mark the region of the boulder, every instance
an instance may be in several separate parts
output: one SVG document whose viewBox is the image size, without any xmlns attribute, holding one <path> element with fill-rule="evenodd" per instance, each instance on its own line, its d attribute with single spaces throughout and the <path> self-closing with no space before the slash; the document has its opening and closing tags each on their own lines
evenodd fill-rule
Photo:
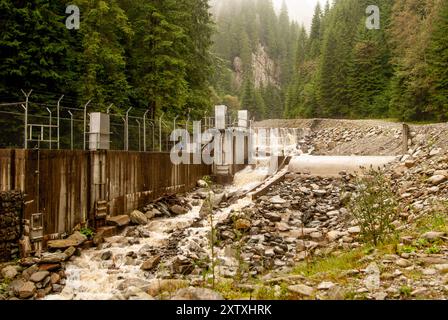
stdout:
<svg viewBox="0 0 448 320">
<path fill-rule="evenodd" d="M 331 242 L 335 241 L 344 235 L 342 232 L 334 230 L 327 232 L 327 239 Z"/>
<path fill-rule="evenodd" d="M 288 286 L 288 290 L 291 292 L 302 296 L 309 297 L 313 296 L 315 290 L 313 288 L 303 284 L 296 284 L 298 285 L 294 285 Z"/>
<path fill-rule="evenodd" d="M 107 218 L 107 223 L 110 225 L 121 227 L 127 226 L 130 222 L 131 221 L 129 216 L 127 215 L 118 215 L 120 216 L 116 216 Z"/>
<path fill-rule="evenodd" d="M 19 298 L 23 299 L 27 299 L 33 297 L 36 292 L 36 288 L 33 282 L 27 281 L 29 282 L 25 282 L 19 289 L 18 292 Z"/>
<path fill-rule="evenodd" d="M 32 274 L 29 280 L 36 283 L 39 282 L 43 281 L 46 277 L 50 275 L 51 274 L 47 271 L 39 271 Z"/>
<path fill-rule="evenodd" d="M 198 185 L 196 186 L 200 188 L 204 188 L 208 187 L 208 185 L 206 181 L 202 180 L 198 180 L 196 185 Z"/>
<path fill-rule="evenodd" d="M 173 298 L 170 300 L 224 300 L 223 296 L 219 293 L 210 289 L 204 288 L 198 288 L 191 287 L 187 288 L 184 288 L 180 289 L 175 292 Z"/>
<path fill-rule="evenodd" d="M 100 260 L 110 260 L 112 256 L 112 252 L 110 251 L 106 251 L 102 253 L 100 258 L 102 259 Z"/>
<path fill-rule="evenodd" d="M 1 270 L 1 276 L 2 274 L 3 278 L 10 279 L 14 279 L 18 273 L 17 268 L 14 266 L 7 266 Z"/>
<path fill-rule="evenodd" d="M 147 271 L 151 270 L 157 267 L 160 262 L 161 258 L 158 254 L 157 256 L 152 257 L 144 262 L 141 266 L 141 269 Z"/>
<path fill-rule="evenodd" d="M 54 264 L 59 263 L 63 261 L 67 260 L 67 256 L 63 253 L 46 253 L 48 254 L 43 254 L 43 255 L 40 260 L 40 263 L 43 264 Z"/>
<path fill-rule="evenodd" d="M 432 185 L 438 185 L 444 182 L 448 179 L 447 176 L 443 175 L 434 175 L 428 179 L 427 182 Z"/>
<path fill-rule="evenodd" d="M 436 241 L 447 235 L 443 232 L 430 231 L 425 233 L 420 237 L 422 238 L 431 241 Z"/>
<path fill-rule="evenodd" d="M 170 207 L 170 210 L 173 214 L 178 215 L 186 214 L 188 211 L 189 210 L 179 205 L 174 205 Z"/>
<path fill-rule="evenodd" d="M 131 212 L 130 217 L 131 222 L 135 224 L 141 225 L 145 225 L 148 223 L 148 219 L 145 214 L 138 210 L 135 210 Z"/>
<path fill-rule="evenodd" d="M 147 292 L 149 295 L 154 297 L 165 291 L 173 292 L 181 288 L 188 286 L 188 281 L 184 280 L 176 279 L 155 279 L 149 283 L 148 287 Z"/>
<path fill-rule="evenodd" d="M 330 300 L 344 300 L 345 298 L 346 293 L 344 289 L 338 285 L 335 285 L 328 289 L 327 294 L 327 299 Z"/>
<path fill-rule="evenodd" d="M 126 290 L 129 288 L 134 287 L 138 288 L 143 291 L 147 291 L 151 288 L 152 284 L 151 282 L 141 279 L 136 278 L 132 278 L 130 279 L 126 279 L 122 281 L 122 282 L 118 284 L 117 288 L 122 291 Z"/>
<path fill-rule="evenodd" d="M 64 253 L 66 257 L 66 259 L 68 259 L 72 257 L 75 253 L 76 252 L 76 248 L 72 246 L 72 247 L 67 248 L 64 252 Z"/>
<path fill-rule="evenodd" d="M 77 230 L 74 234 L 70 235 L 67 239 L 57 240 L 52 240 L 48 241 L 47 246 L 49 250 L 54 249 L 52 250 L 62 249 L 66 249 L 70 247 L 76 247 L 80 245 L 86 241 L 87 237 L 79 232 Z"/>
</svg>

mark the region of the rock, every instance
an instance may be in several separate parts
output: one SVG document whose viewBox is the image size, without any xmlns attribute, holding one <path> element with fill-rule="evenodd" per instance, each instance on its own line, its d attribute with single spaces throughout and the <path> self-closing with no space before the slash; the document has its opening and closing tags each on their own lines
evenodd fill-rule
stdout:
<svg viewBox="0 0 448 320">
<path fill-rule="evenodd" d="M 9 289 L 13 291 L 13 292 L 17 297 L 19 294 L 20 288 L 24 285 L 25 281 L 21 279 L 16 279 L 12 281 L 11 281 L 9 285 Z"/>
<path fill-rule="evenodd" d="M 149 283 L 148 286 L 147 293 L 151 296 L 155 297 L 161 293 L 165 291 L 169 291 L 172 292 L 184 287 L 188 286 L 188 281 L 184 280 L 174 279 L 155 279 Z"/>
<path fill-rule="evenodd" d="M 445 234 L 444 232 L 440 232 L 430 231 L 431 232 L 427 232 L 422 235 L 421 238 L 431 241 L 436 241 L 440 239 L 445 236 Z"/>
<path fill-rule="evenodd" d="M 50 283 L 53 285 L 59 283 L 60 279 L 61 281 L 60 275 L 56 273 L 52 273 L 50 277 Z"/>
<path fill-rule="evenodd" d="M 375 300 L 381 301 L 386 299 L 388 294 L 385 292 L 377 292 L 379 293 L 375 293 L 373 296 Z"/>
<path fill-rule="evenodd" d="M 442 273 L 448 273 L 448 264 L 439 264 L 434 266 L 435 269 Z"/>
<path fill-rule="evenodd" d="M 39 282 L 43 281 L 46 277 L 50 275 L 51 274 L 47 271 L 39 271 L 32 274 L 29 280 L 36 283 Z"/>
<path fill-rule="evenodd" d="M 223 296 L 220 294 L 210 289 L 204 288 L 197 288 L 192 287 L 188 288 L 184 288 L 180 289 L 175 292 L 173 298 L 170 300 L 224 300 Z"/>
<path fill-rule="evenodd" d="M 39 265 L 39 271 L 56 271 L 61 269 L 61 264 L 59 263 L 53 263 L 49 264 L 43 264 Z"/>
<path fill-rule="evenodd" d="M 404 164 L 406 166 L 404 167 L 410 168 L 414 167 L 416 163 L 415 160 L 409 159 L 410 160 L 406 160 Z"/>
<path fill-rule="evenodd" d="M 427 266 L 430 265 L 447 264 L 448 262 L 448 260 L 443 258 L 435 257 L 423 257 L 419 259 L 423 264 Z"/>
<path fill-rule="evenodd" d="M 135 287 L 140 289 L 141 290 L 146 292 L 150 289 L 152 285 L 151 282 L 136 278 L 130 278 L 132 279 L 127 279 L 118 284 L 117 289 L 123 291 L 131 287 Z"/>
<path fill-rule="evenodd" d="M 180 255 L 175 258 L 172 264 L 172 267 L 173 273 L 184 275 L 188 275 L 189 274 L 194 270 L 194 266 L 192 262 L 187 257 L 183 256 Z"/>
<path fill-rule="evenodd" d="M 157 256 L 152 257 L 144 262 L 141 266 L 141 269 L 147 271 L 151 270 L 157 267 L 161 260 L 161 258 L 158 254 Z"/>
<path fill-rule="evenodd" d="M 76 247 L 84 243 L 87 239 L 87 237 L 79 232 L 80 231 L 77 231 L 71 235 L 66 239 L 60 240 L 52 240 L 48 241 L 47 245 L 48 249 L 54 249 L 52 250 L 62 249 L 66 249 L 70 247 Z"/>
<path fill-rule="evenodd" d="M 344 300 L 345 298 L 346 293 L 344 289 L 338 285 L 335 285 L 328 289 L 327 294 L 328 301 L 329 300 Z"/>
<path fill-rule="evenodd" d="M 198 180 L 196 184 L 198 186 L 196 187 L 203 188 L 207 188 L 208 186 L 207 182 L 203 180 Z"/>
<path fill-rule="evenodd" d="M 361 228 L 359 226 L 356 226 L 348 228 L 349 235 L 350 234 L 359 234 L 361 232 Z"/>
<path fill-rule="evenodd" d="M 226 230 L 221 233 L 221 239 L 226 240 L 228 239 L 233 240 L 236 238 L 236 235 L 231 231 Z"/>
<path fill-rule="evenodd" d="M 76 251 L 76 248 L 74 247 L 71 247 L 67 248 L 64 252 L 65 257 L 66 255 L 66 259 L 68 259 L 74 255 Z"/>
<path fill-rule="evenodd" d="M 326 281 L 322 282 L 318 285 L 317 289 L 320 290 L 328 290 L 335 286 L 335 284 L 331 282 L 324 282 Z"/>
<path fill-rule="evenodd" d="M 129 216 L 127 215 L 120 215 L 118 216 L 110 217 L 106 220 L 109 225 L 118 226 L 120 227 L 127 226 L 130 222 L 131 221 Z"/>
<path fill-rule="evenodd" d="M 438 185 L 444 182 L 448 179 L 447 176 L 441 175 L 434 175 L 428 179 L 427 182 L 432 185 Z"/>
<path fill-rule="evenodd" d="M 282 220 L 280 215 L 277 213 L 273 212 L 269 212 L 264 214 L 265 218 L 266 218 L 271 221 L 274 222 L 280 222 Z"/>
<path fill-rule="evenodd" d="M 430 156 L 431 157 L 432 157 L 441 153 L 442 149 L 440 148 L 435 148 L 431 150 L 429 154 Z"/>
<path fill-rule="evenodd" d="M 145 215 L 148 220 L 150 220 L 154 218 L 155 217 L 162 215 L 162 214 L 158 209 L 154 208 L 153 209 L 146 212 Z"/>
<path fill-rule="evenodd" d="M 112 252 L 110 251 L 106 251 L 102 253 L 100 258 L 102 259 L 100 260 L 110 260 L 112 256 Z"/>
<path fill-rule="evenodd" d="M 9 279 L 13 279 L 17 276 L 18 272 L 16 267 L 14 266 L 7 266 L 1 270 L 1 274 L 3 278 Z"/>
<path fill-rule="evenodd" d="M 406 268 L 412 265 L 412 263 L 408 260 L 402 258 L 395 260 L 395 264 L 400 267 Z"/>
<path fill-rule="evenodd" d="M 335 241 L 344 235 L 344 234 L 338 231 L 334 230 L 327 233 L 327 239 L 331 242 Z"/>
<path fill-rule="evenodd" d="M 313 296 L 314 292 L 314 288 L 310 287 L 306 285 L 300 284 L 296 284 L 298 285 L 294 285 L 288 286 L 288 290 L 293 293 L 308 297 L 309 297 Z"/>
<path fill-rule="evenodd" d="M 329 217 L 339 216 L 340 213 L 339 210 L 332 210 L 334 211 L 330 211 L 325 214 Z"/>
<path fill-rule="evenodd" d="M 235 229 L 240 230 L 246 230 L 250 229 L 251 225 L 251 222 L 249 220 L 245 219 L 238 219 L 235 223 Z"/>
<path fill-rule="evenodd" d="M 364 284 L 365 286 L 370 292 L 378 290 L 380 287 L 380 271 L 378 266 L 375 262 L 371 262 L 368 267 L 365 269 L 367 276 L 364 280 Z"/>
<path fill-rule="evenodd" d="M 131 212 L 130 216 L 129 216 L 132 223 L 139 225 L 146 225 L 148 222 L 148 218 L 142 212 L 138 210 L 135 210 Z"/>
<path fill-rule="evenodd" d="M 188 211 L 189 210 L 179 205 L 174 205 L 170 207 L 170 210 L 173 214 L 178 215 L 182 215 L 187 213 Z"/>
<path fill-rule="evenodd" d="M 49 250 L 53 249 L 54 250 L 60 249 L 64 249 L 63 250 L 70 247 L 75 247 L 79 244 L 78 243 L 76 240 L 64 239 L 62 240 L 52 240 L 48 241 L 47 245 Z"/>
<path fill-rule="evenodd" d="M 25 282 L 20 288 L 18 292 L 19 298 L 23 299 L 27 299 L 33 297 L 36 292 L 36 288 L 33 282 L 27 281 L 29 282 Z"/>
<path fill-rule="evenodd" d="M 271 204 L 285 204 L 287 201 L 283 199 L 278 195 L 277 195 L 273 197 L 269 200 Z"/>
<path fill-rule="evenodd" d="M 25 257 L 27 258 L 22 258 L 20 261 L 20 265 L 26 267 L 28 267 L 40 262 L 40 259 L 35 257 Z"/>
<path fill-rule="evenodd" d="M 63 253 L 46 253 L 41 257 L 40 262 L 42 264 L 54 264 L 59 263 L 63 261 L 67 260 L 67 256 Z"/>
<path fill-rule="evenodd" d="M 325 190 L 313 190 L 313 192 L 316 196 L 321 197 L 325 196 L 327 193 L 327 191 Z"/>
</svg>

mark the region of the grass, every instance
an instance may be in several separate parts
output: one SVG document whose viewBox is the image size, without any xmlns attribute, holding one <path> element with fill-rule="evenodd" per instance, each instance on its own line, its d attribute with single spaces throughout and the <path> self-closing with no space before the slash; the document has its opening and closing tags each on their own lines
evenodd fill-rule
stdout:
<svg viewBox="0 0 448 320">
<path fill-rule="evenodd" d="M 400 295 L 404 297 L 404 298 L 408 298 L 410 297 L 412 292 L 412 288 L 409 287 L 409 286 L 403 285 L 405 286 L 401 286 L 399 290 Z"/>
<path fill-rule="evenodd" d="M 316 279 L 316 280 L 323 277 L 326 279 L 331 279 L 335 281 L 341 280 L 343 271 L 362 268 L 366 265 L 366 262 L 360 262 L 360 259 L 365 256 L 365 248 L 360 248 L 348 252 L 344 252 L 334 256 L 325 257 L 321 258 L 317 258 L 313 261 L 309 262 L 303 262 L 299 264 L 294 268 L 293 273 Z"/>
<path fill-rule="evenodd" d="M 448 201 L 438 202 L 438 203 L 434 204 L 434 209 L 429 213 L 421 218 L 416 222 L 416 226 L 415 231 L 422 233 L 429 231 L 448 232 Z"/>
</svg>

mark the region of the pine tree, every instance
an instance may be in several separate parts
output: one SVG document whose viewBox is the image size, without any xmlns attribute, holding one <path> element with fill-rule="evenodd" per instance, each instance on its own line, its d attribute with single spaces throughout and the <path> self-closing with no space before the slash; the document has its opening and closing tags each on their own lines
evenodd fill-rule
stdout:
<svg viewBox="0 0 448 320">
<path fill-rule="evenodd" d="M 440 9 L 440 13 L 436 19 L 429 49 L 429 58 L 430 74 L 432 82 L 432 90 L 433 112 L 435 112 L 437 120 L 444 120 L 448 119 L 448 2 L 442 2 Z"/>
</svg>

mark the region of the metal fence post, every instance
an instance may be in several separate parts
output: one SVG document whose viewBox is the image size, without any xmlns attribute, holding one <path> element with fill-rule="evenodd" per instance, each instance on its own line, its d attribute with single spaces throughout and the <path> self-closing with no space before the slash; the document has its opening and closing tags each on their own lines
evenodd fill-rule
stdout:
<svg viewBox="0 0 448 320">
<path fill-rule="evenodd" d="M 46 109 L 49 113 L 50 117 L 49 115 L 49 149 L 52 150 L 52 114 L 51 110 L 47 107 Z"/>
<path fill-rule="evenodd" d="M 67 112 L 70 114 L 70 142 L 71 150 L 73 150 L 73 113 L 70 111 Z"/>
<path fill-rule="evenodd" d="M 159 119 L 159 152 L 162 152 L 162 121 L 164 114 L 163 112 Z"/>
<path fill-rule="evenodd" d="M 144 152 L 148 151 L 147 150 L 146 137 L 146 119 L 147 115 L 150 110 L 149 109 L 144 113 L 143 120 L 143 138 Z"/>
<path fill-rule="evenodd" d="M 64 97 L 64 95 L 63 94 L 59 100 L 58 99 L 57 108 L 57 148 L 59 151 L 60 147 L 60 104 L 62 100 Z"/>
<path fill-rule="evenodd" d="M 127 110 L 126 114 L 125 123 L 125 151 L 129 151 L 129 114 L 133 107 L 131 107 Z"/>
<path fill-rule="evenodd" d="M 91 101 L 90 99 L 85 105 L 84 108 L 84 120 L 83 137 L 83 150 L 86 150 L 86 135 L 87 125 L 86 121 L 87 113 L 87 108 Z"/>
<path fill-rule="evenodd" d="M 139 148 L 139 152 L 141 152 L 141 124 L 139 120 L 137 119 L 136 121 L 138 125 L 138 140 Z"/>
<path fill-rule="evenodd" d="M 27 149 L 28 145 L 28 135 L 27 131 L 28 123 L 28 114 L 29 98 L 33 91 L 34 90 L 30 90 L 28 94 L 23 91 L 25 90 L 21 90 L 25 97 L 26 97 L 25 106 L 22 105 L 25 111 L 24 120 L 24 126 L 25 124 L 24 133 L 24 149 Z"/>
</svg>

